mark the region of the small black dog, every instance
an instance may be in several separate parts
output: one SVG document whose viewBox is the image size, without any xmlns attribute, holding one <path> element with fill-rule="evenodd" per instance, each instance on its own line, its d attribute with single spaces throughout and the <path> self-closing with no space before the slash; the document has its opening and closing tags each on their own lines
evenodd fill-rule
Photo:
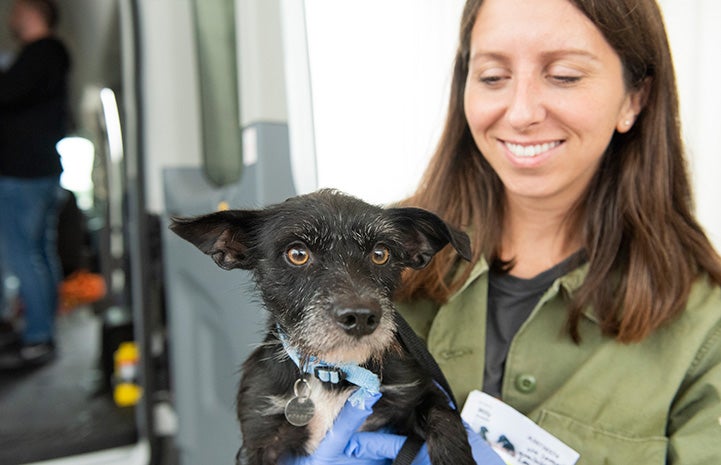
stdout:
<svg viewBox="0 0 721 465">
<path fill-rule="evenodd" d="M 451 228 L 431 212 L 416 208 L 380 208 L 333 190 L 323 190 L 262 209 L 221 211 L 196 218 L 174 219 L 170 229 L 196 246 L 224 269 L 242 268 L 251 270 L 270 316 L 264 343 L 245 361 L 237 401 L 237 410 L 243 441 L 238 461 L 250 464 L 275 464 L 283 454 L 310 455 L 330 428 L 340 408 L 358 386 L 371 392 L 379 388 L 384 393 L 363 426 L 366 431 L 388 426 L 393 432 L 425 439 L 433 465 L 474 464 L 464 427 L 457 411 L 450 406 L 448 398 L 399 338 L 392 296 L 404 268 L 423 268 L 446 244 L 451 244 L 463 258 L 469 259 L 470 251 L 468 236 Z"/>
</svg>

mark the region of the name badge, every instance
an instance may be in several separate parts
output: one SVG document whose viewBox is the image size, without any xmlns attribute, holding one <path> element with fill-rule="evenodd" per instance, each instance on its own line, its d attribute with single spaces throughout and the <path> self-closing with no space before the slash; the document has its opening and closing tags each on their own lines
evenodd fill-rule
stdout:
<svg viewBox="0 0 721 465">
<path fill-rule="evenodd" d="M 476 390 L 471 392 L 463 408 L 461 415 L 474 431 L 482 436 L 508 465 L 574 465 L 580 457 L 579 453 L 568 446 L 515 409 L 499 400 L 485 393 Z"/>
</svg>

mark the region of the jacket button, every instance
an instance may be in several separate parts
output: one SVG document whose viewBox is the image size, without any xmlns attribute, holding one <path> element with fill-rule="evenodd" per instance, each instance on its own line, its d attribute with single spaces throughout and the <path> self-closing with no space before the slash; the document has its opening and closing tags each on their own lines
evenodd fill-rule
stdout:
<svg viewBox="0 0 721 465">
<path fill-rule="evenodd" d="M 523 393 L 530 393 L 534 391 L 537 383 L 536 379 L 533 375 L 527 374 L 521 374 L 516 377 L 515 381 L 515 385 L 518 390 Z"/>
</svg>

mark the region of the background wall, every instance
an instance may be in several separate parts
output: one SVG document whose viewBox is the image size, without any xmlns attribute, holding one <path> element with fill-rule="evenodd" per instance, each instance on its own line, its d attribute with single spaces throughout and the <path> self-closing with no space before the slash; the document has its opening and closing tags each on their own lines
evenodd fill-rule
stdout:
<svg viewBox="0 0 721 465">
<path fill-rule="evenodd" d="M 305 0 L 315 138 L 318 185 L 337 187 L 376 203 L 383 203 L 403 198 L 413 191 L 440 134 L 446 104 L 458 26 L 463 0 L 371 0 L 365 1 Z"/>
<path fill-rule="evenodd" d="M 721 250 L 721 210 L 718 203 L 721 197 L 721 88 L 718 81 L 721 74 L 721 3 L 716 0 L 661 0 L 673 53 L 679 88 L 682 122 L 696 194 L 697 212 L 700 220 L 713 240 L 717 248 Z"/>
</svg>

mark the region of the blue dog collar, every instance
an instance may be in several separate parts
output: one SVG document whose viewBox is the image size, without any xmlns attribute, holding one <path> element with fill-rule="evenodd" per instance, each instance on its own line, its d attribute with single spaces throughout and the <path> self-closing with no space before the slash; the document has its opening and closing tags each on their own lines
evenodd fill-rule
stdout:
<svg viewBox="0 0 721 465">
<path fill-rule="evenodd" d="M 355 406 L 362 405 L 364 399 L 371 395 L 380 393 L 380 381 L 378 376 L 371 371 L 356 364 L 335 364 L 329 363 L 312 356 L 301 366 L 300 357 L 298 351 L 289 345 L 286 335 L 278 325 L 276 329 L 278 336 L 289 358 L 300 368 L 303 373 L 311 374 L 317 377 L 320 381 L 337 384 L 344 379 L 360 388 L 348 399 Z"/>
</svg>

